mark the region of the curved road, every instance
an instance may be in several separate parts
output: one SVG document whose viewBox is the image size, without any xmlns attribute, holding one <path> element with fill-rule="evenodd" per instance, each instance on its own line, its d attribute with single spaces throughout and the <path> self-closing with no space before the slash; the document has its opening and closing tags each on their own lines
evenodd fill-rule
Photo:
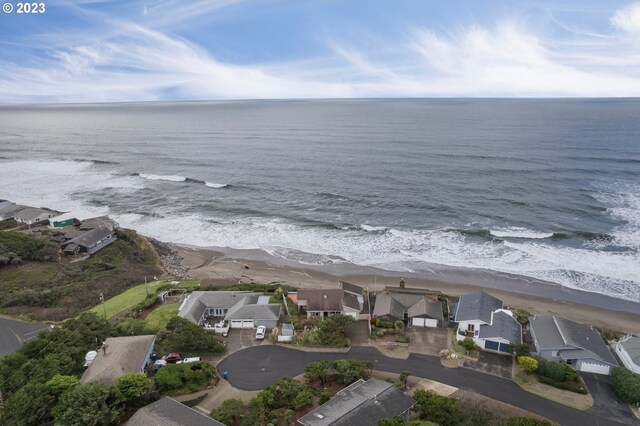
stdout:
<svg viewBox="0 0 640 426">
<path fill-rule="evenodd" d="M 593 410 L 581 411 L 550 401 L 524 391 L 511 380 L 498 377 L 463 368 L 448 369 L 442 366 L 438 357 L 412 354 L 405 360 L 388 358 L 372 347 L 353 347 L 348 353 L 325 353 L 305 352 L 273 345 L 264 345 L 241 350 L 230 355 L 217 365 L 220 372 L 228 371 L 228 379 L 231 385 L 242 390 L 261 390 L 281 377 L 301 374 L 308 363 L 321 360 L 356 359 L 373 361 L 375 369 L 388 372 L 399 373 L 404 370 L 412 371 L 412 375 L 430 379 L 473 392 L 537 413 L 561 424 L 569 426 L 637 424 L 629 409 L 614 418 Z"/>
</svg>

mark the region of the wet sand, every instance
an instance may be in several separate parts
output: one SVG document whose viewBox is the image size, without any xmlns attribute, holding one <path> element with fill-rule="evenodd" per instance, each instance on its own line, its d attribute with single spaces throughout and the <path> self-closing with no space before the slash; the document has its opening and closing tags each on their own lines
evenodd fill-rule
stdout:
<svg viewBox="0 0 640 426">
<path fill-rule="evenodd" d="M 173 245 L 180 257 L 190 276 L 212 284 L 223 284 L 240 282 L 279 283 L 301 288 L 336 288 L 339 280 L 348 281 L 373 291 L 380 291 L 386 286 L 397 286 L 401 275 L 405 278 L 406 286 L 435 290 L 453 296 L 484 289 L 502 300 L 507 307 L 524 309 L 535 315 L 559 315 L 580 322 L 630 333 L 640 333 L 640 304 L 592 293 L 564 288 L 558 285 L 513 276 L 501 275 L 484 271 L 441 269 L 431 277 L 424 274 L 398 273 L 371 268 L 358 267 L 353 265 L 308 267 L 279 259 L 271 258 L 264 252 L 212 249 Z"/>
</svg>

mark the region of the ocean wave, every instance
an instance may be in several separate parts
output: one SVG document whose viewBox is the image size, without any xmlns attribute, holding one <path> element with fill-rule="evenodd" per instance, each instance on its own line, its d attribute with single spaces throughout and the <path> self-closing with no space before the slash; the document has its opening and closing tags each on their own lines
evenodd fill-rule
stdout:
<svg viewBox="0 0 640 426">
<path fill-rule="evenodd" d="M 204 182 L 205 186 L 212 188 L 216 188 L 216 189 L 228 187 L 230 185 L 222 183 Z"/>
<path fill-rule="evenodd" d="M 184 182 L 188 179 L 186 177 L 175 175 L 161 175 L 141 173 L 137 173 L 136 175 L 144 179 L 156 181 L 156 180 L 160 180 L 176 182 Z"/>
<path fill-rule="evenodd" d="M 374 232 L 385 231 L 389 228 L 382 226 L 374 226 L 365 224 L 361 224 L 359 228 L 367 232 Z"/>
<path fill-rule="evenodd" d="M 514 227 L 514 228 L 499 229 L 495 230 L 490 230 L 490 234 L 496 237 L 501 238 L 511 238 L 534 239 L 541 239 L 553 237 L 554 233 L 552 232 L 533 231 L 525 228 Z"/>
<path fill-rule="evenodd" d="M 118 162 L 105 160 L 87 159 L 79 158 L 75 158 L 71 161 L 77 162 L 81 162 L 79 163 L 86 162 L 96 164 L 111 165 L 115 165 L 119 164 Z"/>
</svg>

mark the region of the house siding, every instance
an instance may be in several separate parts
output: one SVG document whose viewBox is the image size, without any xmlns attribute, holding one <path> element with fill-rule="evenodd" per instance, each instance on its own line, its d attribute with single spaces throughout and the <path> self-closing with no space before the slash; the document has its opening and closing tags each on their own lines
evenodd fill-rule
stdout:
<svg viewBox="0 0 640 426">
<path fill-rule="evenodd" d="M 268 329 L 272 329 L 277 327 L 277 320 L 261 320 L 255 319 L 254 322 L 254 326 L 256 327 L 260 326 L 264 326 L 268 328 Z"/>
</svg>

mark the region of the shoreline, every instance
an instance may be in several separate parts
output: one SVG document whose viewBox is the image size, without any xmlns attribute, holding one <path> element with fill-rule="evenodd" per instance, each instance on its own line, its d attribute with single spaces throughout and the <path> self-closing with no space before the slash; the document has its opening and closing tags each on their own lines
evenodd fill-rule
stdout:
<svg viewBox="0 0 640 426">
<path fill-rule="evenodd" d="M 336 288 L 339 279 L 363 286 L 371 291 L 380 291 L 386 286 L 397 286 L 401 276 L 405 278 L 407 287 L 416 287 L 440 291 L 447 295 L 457 296 L 463 293 L 484 289 L 502 300 L 506 306 L 524 309 L 535 315 L 559 315 L 575 321 L 629 333 L 638 333 L 640 329 L 640 304 L 599 294 L 569 289 L 556 284 L 524 279 L 520 277 L 475 270 L 462 271 L 446 268 L 430 276 L 423 274 L 395 272 L 353 265 L 317 266 L 305 265 L 272 257 L 260 250 L 237 250 L 222 248 L 208 248 L 166 243 L 176 251 L 189 275 L 214 285 L 228 285 L 239 282 L 279 283 L 301 288 Z"/>
</svg>

